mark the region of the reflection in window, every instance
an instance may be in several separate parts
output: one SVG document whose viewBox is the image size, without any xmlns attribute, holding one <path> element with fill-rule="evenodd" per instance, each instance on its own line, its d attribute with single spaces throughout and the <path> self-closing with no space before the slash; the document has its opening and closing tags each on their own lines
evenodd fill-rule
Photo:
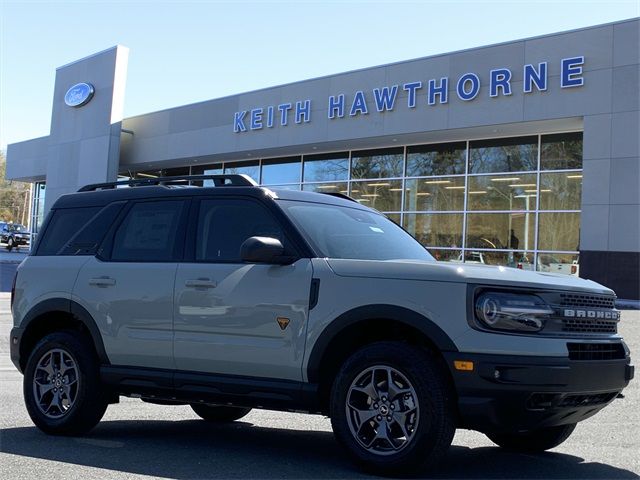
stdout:
<svg viewBox="0 0 640 480">
<path fill-rule="evenodd" d="M 551 252 L 539 252 L 538 254 L 537 267 L 538 271 L 574 275 L 579 275 L 579 255 L 575 254 L 566 254 Z"/>
<path fill-rule="evenodd" d="M 351 177 L 355 179 L 378 178 L 399 177 L 403 177 L 404 155 L 403 148 L 395 148 L 391 149 L 386 149 L 365 151 L 353 152 L 352 157 Z"/>
<path fill-rule="evenodd" d="M 530 171 L 537 169 L 537 156 L 538 136 L 531 136 L 529 137 L 522 137 L 486 140 L 479 140 L 470 142 L 470 150 L 469 173 L 484 173 Z"/>
<path fill-rule="evenodd" d="M 413 146 L 407 148 L 407 176 L 429 176 L 440 175 L 465 174 L 466 148 L 466 142 L 451 143 Z"/>
<path fill-rule="evenodd" d="M 324 192 L 340 193 L 348 196 L 348 184 L 345 182 L 333 182 L 329 183 L 303 184 L 303 191 Z"/>
<path fill-rule="evenodd" d="M 466 248 L 528 250 L 534 248 L 535 212 L 523 212 L 521 213 L 495 213 L 467 214 Z"/>
<path fill-rule="evenodd" d="M 245 174 L 247 175 L 257 182 L 260 182 L 260 167 L 258 161 L 251 161 L 249 162 L 243 162 L 225 163 L 224 170 L 224 174 Z"/>
<path fill-rule="evenodd" d="M 578 251 L 579 245 L 580 213 L 540 213 L 539 218 L 538 249 L 543 250 Z"/>
<path fill-rule="evenodd" d="M 407 180 L 405 184 L 405 211 L 462 211 L 464 207 L 465 181 L 464 177 L 440 177 L 436 178 L 416 179 Z"/>
<path fill-rule="evenodd" d="M 461 250 L 455 250 L 435 249 L 429 248 L 428 250 L 431 254 L 437 261 L 450 262 L 460 262 L 462 257 Z"/>
<path fill-rule="evenodd" d="M 462 246 L 462 236 L 463 214 L 405 214 L 404 219 L 404 228 L 425 246 L 458 248 Z"/>
<path fill-rule="evenodd" d="M 304 155 L 304 182 L 323 181 L 335 181 L 348 179 L 349 161 L 349 152 L 316 155 Z"/>
<path fill-rule="evenodd" d="M 469 176 L 468 210 L 535 210 L 536 206 L 537 180 L 537 174 L 521 174 L 517 175 L 497 175 Z"/>
<path fill-rule="evenodd" d="M 268 188 L 273 189 L 293 190 L 298 191 L 300 190 L 300 185 L 298 184 L 287 184 L 285 185 L 269 185 Z"/>
<path fill-rule="evenodd" d="M 581 206 L 582 176 L 582 172 L 563 172 L 561 173 L 541 173 L 540 178 L 540 210 L 580 210 Z"/>
<path fill-rule="evenodd" d="M 574 133 L 568 133 L 548 135 L 543 135 L 541 139 L 541 170 L 568 169 L 578 169 L 582 168 L 583 132 L 576 132 Z"/>
<path fill-rule="evenodd" d="M 534 260 L 535 256 L 533 252 L 519 251 L 511 251 L 499 252 L 487 250 L 465 250 L 464 259 L 464 263 L 487 264 L 485 265 L 503 266 L 525 270 L 535 270 Z"/>
<path fill-rule="evenodd" d="M 350 196 L 362 204 L 383 212 L 401 211 L 402 185 L 402 181 L 398 180 L 374 180 L 368 181 L 351 182 Z"/>
<path fill-rule="evenodd" d="M 287 158 L 267 159 L 262 161 L 262 178 L 261 183 L 264 185 L 268 185 L 290 183 L 296 183 L 300 182 L 301 168 L 301 161 L 300 157 L 289 157 Z"/>
</svg>

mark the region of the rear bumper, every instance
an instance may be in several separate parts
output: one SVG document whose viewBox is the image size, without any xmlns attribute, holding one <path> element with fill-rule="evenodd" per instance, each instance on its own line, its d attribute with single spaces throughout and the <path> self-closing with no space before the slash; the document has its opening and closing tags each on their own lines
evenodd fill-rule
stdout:
<svg viewBox="0 0 640 480">
<path fill-rule="evenodd" d="M 459 426 L 484 432 L 501 432 L 533 429 L 579 422 L 595 414 L 616 398 L 634 376 L 634 370 L 629 357 L 617 360 L 597 361 L 572 361 L 567 358 L 555 357 L 530 357 L 455 353 L 446 355 L 458 396 Z M 458 371 L 453 366 L 453 360 L 465 360 L 474 362 L 474 371 Z"/>
</svg>

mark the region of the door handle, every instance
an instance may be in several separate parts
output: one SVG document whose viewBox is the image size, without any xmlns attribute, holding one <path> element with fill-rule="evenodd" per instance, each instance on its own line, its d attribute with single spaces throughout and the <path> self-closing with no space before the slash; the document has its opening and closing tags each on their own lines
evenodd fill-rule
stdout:
<svg viewBox="0 0 640 480">
<path fill-rule="evenodd" d="M 200 278 L 196 279 L 185 280 L 185 286 L 193 288 L 214 288 L 217 286 L 217 282 L 211 280 L 207 278 Z"/>
<path fill-rule="evenodd" d="M 114 286 L 116 285 L 116 280 L 112 278 L 106 276 L 104 277 L 91 278 L 89 281 L 89 285 L 101 287 Z"/>
</svg>

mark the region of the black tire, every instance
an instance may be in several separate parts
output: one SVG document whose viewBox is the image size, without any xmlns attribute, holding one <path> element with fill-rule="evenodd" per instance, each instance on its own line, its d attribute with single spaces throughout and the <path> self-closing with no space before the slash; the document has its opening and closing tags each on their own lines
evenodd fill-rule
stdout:
<svg viewBox="0 0 640 480">
<path fill-rule="evenodd" d="M 527 432 L 505 433 L 486 433 L 487 437 L 493 442 L 504 449 L 525 453 L 533 453 L 545 451 L 553 448 L 561 444 L 571 435 L 577 424 L 568 424 L 564 425 L 544 428 Z"/>
<path fill-rule="evenodd" d="M 196 414 L 204 420 L 210 422 L 222 423 L 235 421 L 247 415 L 252 410 L 250 408 L 223 406 L 204 404 L 191 404 L 190 406 Z"/>
<path fill-rule="evenodd" d="M 72 331 L 62 331 L 47 335 L 37 344 L 29 357 L 24 374 L 23 391 L 27 410 L 32 420 L 37 427 L 46 433 L 54 435 L 78 435 L 88 432 L 100 421 L 108 405 L 108 394 L 99 381 L 99 363 L 90 341 L 80 333 Z M 52 389 L 59 391 L 57 403 Z M 66 371 L 59 367 L 65 362 Z M 47 355 L 52 361 L 47 364 Z M 62 351 L 64 360 L 60 361 Z M 55 372 L 50 376 L 49 371 Z M 66 394 L 66 399 L 61 397 Z M 48 402 L 50 407 L 45 407 Z"/>
<path fill-rule="evenodd" d="M 6 248 L 10 253 L 13 248 L 14 244 L 13 238 L 9 238 L 7 242 L 7 246 Z"/>
<path fill-rule="evenodd" d="M 334 381 L 331 392 L 330 405 L 332 427 L 337 440 L 343 445 L 357 464 L 367 471 L 379 475 L 396 475 L 430 468 L 436 465 L 446 453 L 451 443 L 455 432 L 454 414 L 449 386 L 435 358 L 425 350 L 398 342 L 379 342 L 364 347 L 355 353 L 343 364 Z M 361 403 L 367 417 L 377 411 L 377 415 L 364 422 L 355 409 Z M 387 381 L 385 391 L 384 375 L 392 379 Z M 387 436 L 386 440 L 377 437 L 381 434 Z M 374 390 L 369 389 L 369 381 Z"/>
</svg>

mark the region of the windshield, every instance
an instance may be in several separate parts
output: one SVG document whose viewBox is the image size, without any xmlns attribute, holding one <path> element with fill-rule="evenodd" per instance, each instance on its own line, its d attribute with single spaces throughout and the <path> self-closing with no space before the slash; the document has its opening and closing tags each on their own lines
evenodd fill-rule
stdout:
<svg viewBox="0 0 640 480">
<path fill-rule="evenodd" d="M 390 220 L 380 214 L 359 209 L 333 205 L 317 203 L 280 200 L 279 204 L 315 249 L 324 256 L 330 258 L 372 260 L 414 260 L 435 261 L 425 248 L 406 232 Z"/>
<path fill-rule="evenodd" d="M 20 232 L 26 232 L 26 227 L 22 225 L 18 224 L 9 224 L 8 223 L 7 228 L 9 231 Z"/>
</svg>

